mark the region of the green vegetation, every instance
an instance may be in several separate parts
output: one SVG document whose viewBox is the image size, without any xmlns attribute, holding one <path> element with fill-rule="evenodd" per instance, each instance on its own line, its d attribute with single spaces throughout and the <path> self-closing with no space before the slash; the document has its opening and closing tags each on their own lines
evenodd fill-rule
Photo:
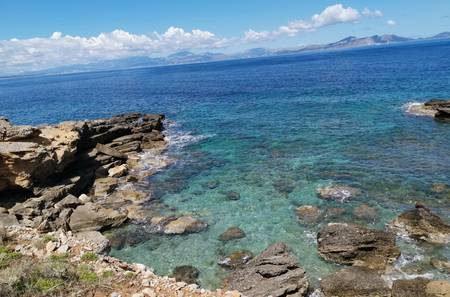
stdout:
<svg viewBox="0 0 450 297">
<path fill-rule="evenodd" d="M 3 246 L 0 246 L 0 269 L 4 268 L 10 265 L 13 261 L 21 258 L 22 256 L 23 255 L 17 252 L 14 252 Z"/>
<path fill-rule="evenodd" d="M 104 278 L 110 278 L 114 276 L 114 272 L 110 270 L 105 270 L 107 271 L 103 271 L 102 276 Z"/>
<path fill-rule="evenodd" d="M 55 289 L 59 286 L 60 286 L 64 283 L 62 279 L 52 278 L 40 278 L 36 280 L 35 284 L 38 290 L 43 292 L 47 292 Z"/>
<path fill-rule="evenodd" d="M 126 271 L 125 273 L 124 271 L 124 276 L 128 278 L 132 278 L 135 277 L 136 274 L 134 272 L 130 271 Z"/>
<path fill-rule="evenodd" d="M 88 265 L 80 265 L 78 268 L 78 272 L 77 272 L 79 279 L 83 282 L 90 283 L 94 283 L 98 281 L 99 280 L 97 274 L 90 269 Z"/>
<path fill-rule="evenodd" d="M 98 259 L 98 255 L 92 252 L 88 252 L 84 253 L 81 257 L 81 260 L 84 261 L 88 262 L 93 261 L 99 260 Z"/>
<path fill-rule="evenodd" d="M 42 241 L 45 243 L 52 241 L 52 242 L 56 242 L 57 240 L 54 236 L 47 234 L 42 237 Z"/>
</svg>

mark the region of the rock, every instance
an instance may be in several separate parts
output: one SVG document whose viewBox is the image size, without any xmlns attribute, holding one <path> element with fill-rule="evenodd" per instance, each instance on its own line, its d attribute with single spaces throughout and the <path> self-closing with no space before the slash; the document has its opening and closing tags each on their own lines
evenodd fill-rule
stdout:
<svg viewBox="0 0 450 297">
<path fill-rule="evenodd" d="M 191 217 L 189 216 L 182 216 L 170 222 L 166 225 L 164 227 L 164 233 L 167 234 L 179 234 L 194 233 L 199 232 L 203 230 L 207 227 L 207 224 Z"/>
<path fill-rule="evenodd" d="M 408 108 L 407 112 L 415 115 L 428 116 L 433 116 L 437 118 L 445 118 L 450 117 L 450 100 L 434 99 L 423 103 L 419 103 L 411 104 Z"/>
<path fill-rule="evenodd" d="M 125 175 L 128 171 L 128 165 L 124 164 L 122 164 L 122 165 L 114 167 L 108 170 L 108 173 L 109 177 L 120 177 Z"/>
<path fill-rule="evenodd" d="M 345 214 L 346 213 L 346 209 L 345 208 L 337 207 L 329 207 L 331 208 L 327 208 L 325 212 L 325 218 L 329 219 L 333 219 L 338 218 Z"/>
<path fill-rule="evenodd" d="M 214 189 L 218 187 L 219 183 L 218 181 L 212 180 L 214 181 L 210 181 L 206 183 L 206 187 L 209 189 Z"/>
<path fill-rule="evenodd" d="M 431 190 L 433 192 L 438 193 L 442 193 L 448 190 L 448 186 L 447 184 L 439 183 L 436 183 L 432 184 L 430 191 Z"/>
<path fill-rule="evenodd" d="M 4 226 L 0 224 L 0 245 L 2 245 L 6 239 L 7 238 L 7 234 L 6 230 Z"/>
<path fill-rule="evenodd" d="M 317 194 L 320 199 L 337 201 L 340 202 L 344 202 L 361 194 L 360 190 L 352 187 L 340 185 L 332 185 L 324 187 L 320 187 L 316 190 Z"/>
<path fill-rule="evenodd" d="M 233 269 L 235 269 L 242 266 L 247 263 L 247 262 L 253 258 L 253 254 L 249 251 L 244 250 L 240 251 L 237 251 L 233 252 L 228 256 L 222 259 L 217 263 L 221 266 L 222 266 Z"/>
<path fill-rule="evenodd" d="M 294 181 L 290 179 L 279 179 L 273 183 L 273 187 L 279 192 L 282 194 L 287 195 L 291 193 L 295 188 L 296 186 Z"/>
<path fill-rule="evenodd" d="M 394 281 L 392 288 L 392 297 L 409 297 L 413 296 L 416 297 L 450 297 L 450 282 L 448 281 L 431 280 L 420 278 L 404 280 L 398 280 Z"/>
<path fill-rule="evenodd" d="M 69 195 L 67 196 L 59 202 L 55 204 L 55 208 L 59 209 L 68 208 L 73 208 L 81 204 L 81 201 L 76 197 L 72 195 Z"/>
<path fill-rule="evenodd" d="M 243 266 L 232 272 L 225 281 L 225 289 L 236 290 L 246 296 L 253 297 L 274 296 L 272 297 L 293 296 L 306 296 L 309 284 L 305 271 L 299 265 L 297 259 L 290 254 L 287 246 L 283 243 L 277 243 L 270 246 L 263 252 Z"/>
<path fill-rule="evenodd" d="M 0 227 L 14 226 L 18 226 L 19 224 L 19 223 L 15 215 L 10 214 L 0 213 Z"/>
<path fill-rule="evenodd" d="M 99 232 L 97 231 L 85 231 L 81 232 L 78 232 L 74 234 L 75 238 L 79 240 L 81 240 L 87 243 L 92 247 L 94 252 L 101 254 L 108 252 L 110 247 L 110 243 L 108 239 Z"/>
<path fill-rule="evenodd" d="M 340 270 L 331 275 L 324 278 L 320 283 L 321 290 L 325 297 L 390 297 L 391 295 L 390 289 L 388 285 L 376 271 L 362 267 L 349 267 Z"/>
<path fill-rule="evenodd" d="M 98 143 L 95 148 L 96 148 L 97 151 L 101 153 L 115 158 L 122 159 L 127 159 L 127 155 L 116 150 L 112 148 L 102 144 Z"/>
<path fill-rule="evenodd" d="M 0 118 L 0 141 L 15 141 L 30 138 L 36 137 L 40 134 L 39 130 L 30 126 L 14 126 L 10 123 L 8 119 L 4 118 Z"/>
<path fill-rule="evenodd" d="M 82 205 L 78 206 L 73 212 L 70 218 L 69 226 L 72 231 L 95 231 L 102 230 L 108 228 L 120 226 L 127 218 L 126 214 L 123 214 L 115 210 L 102 207 L 91 203 L 89 203 Z"/>
<path fill-rule="evenodd" d="M 393 262 L 400 256 L 400 252 L 395 243 L 395 238 L 394 234 L 382 231 L 365 228 L 354 224 L 346 223 L 330 223 L 319 231 L 317 238 L 319 254 L 325 259 L 332 262 L 348 265 L 364 266 L 376 269 L 385 269 L 387 265 Z"/>
<path fill-rule="evenodd" d="M 117 188 L 118 184 L 118 179 L 114 177 L 107 177 L 105 178 L 100 178 L 95 181 L 94 186 L 94 195 L 99 197 L 103 197 L 106 196 L 111 193 Z"/>
<path fill-rule="evenodd" d="M 246 237 L 246 236 L 245 232 L 241 229 L 237 227 L 230 227 L 223 233 L 219 236 L 219 240 L 224 242 L 242 238 Z"/>
<path fill-rule="evenodd" d="M 92 198 L 86 195 L 87 194 L 83 194 L 79 196 L 79 201 L 84 204 L 92 201 Z"/>
<path fill-rule="evenodd" d="M 430 260 L 430 264 L 437 269 L 442 271 L 445 272 L 450 273 L 450 261 L 449 259 L 431 258 Z"/>
<path fill-rule="evenodd" d="M 229 191 L 225 194 L 227 198 L 227 199 L 232 200 L 239 200 L 240 198 L 240 194 L 238 192 L 234 191 Z"/>
<path fill-rule="evenodd" d="M 46 245 L 46 250 L 48 254 L 52 252 L 56 249 L 57 246 L 55 242 L 51 241 L 48 241 Z"/>
<path fill-rule="evenodd" d="M 374 221 L 378 216 L 378 213 L 376 208 L 372 207 L 367 204 L 363 203 L 355 208 L 353 211 L 353 213 L 357 218 L 366 220 L 370 221 Z"/>
<path fill-rule="evenodd" d="M 416 208 L 404 212 L 395 219 L 390 225 L 391 228 L 400 232 L 404 232 L 414 239 L 421 240 L 432 243 L 443 244 L 450 242 L 450 226 L 445 223 L 441 218 L 433 213 L 428 209 L 420 205 L 416 205 Z"/>
<path fill-rule="evenodd" d="M 188 284 L 197 284 L 197 280 L 200 273 L 200 271 L 196 268 L 192 266 L 188 265 L 183 265 L 185 266 L 179 266 L 174 269 L 171 277 L 175 278 L 177 282 L 184 282 Z"/>
<path fill-rule="evenodd" d="M 149 288 L 146 288 L 142 290 L 142 294 L 143 292 L 144 296 L 149 297 L 157 297 L 157 295 L 155 291 L 153 289 Z"/>
<path fill-rule="evenodd" d="M 300 221 L 307 224 L 315 224 L 320 220 L 321 216 L 321 212 L 318 208 L 318 207 L 310 205 L 305 205 L 298 207 L 296 210 L 297 215 Z"/>
</svg>

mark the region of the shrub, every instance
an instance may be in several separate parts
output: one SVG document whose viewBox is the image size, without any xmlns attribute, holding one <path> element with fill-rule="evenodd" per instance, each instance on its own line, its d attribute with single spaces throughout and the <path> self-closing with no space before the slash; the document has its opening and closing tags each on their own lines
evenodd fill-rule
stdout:
<svg viewBox="0 0 450 297">
<path fill-rule="evenodd" d="M 80 265 L 80 267 L 78 269 L 78 273 L 77 273 L 80 280 L 87 283 L 93 283 L 98 281 L 98 277 L 96 273 L 91 270 L 87 265 Z"/>
<path fill-rule="evenodd" d="M 81 257 L 81 260 L 84 261 L 91 262 L 89 261 L 94 261 L 98 260 L 98 255 L 92 252 L 88 252 L 84 253 Z"/>
<path fill-rule="evenodd" d="M 47 292 L 53 290 L 58 287 L 62 285 L 64 283 L 62 279 L 54 278 L 40 278 L 36 280 L 35 285 L 38 290 L 43 292 Z"/>
</svg>

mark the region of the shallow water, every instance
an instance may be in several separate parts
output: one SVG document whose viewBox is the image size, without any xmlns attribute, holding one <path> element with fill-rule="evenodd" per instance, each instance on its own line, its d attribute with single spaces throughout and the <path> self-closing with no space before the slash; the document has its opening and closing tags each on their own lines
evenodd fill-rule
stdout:
<svg viewBox="0 0 450 297">
<path fill-rule="evenodd" d="M 450 99 L 450 41 L 443 41 L 343 51 L 159 68 L 45 77 L 0 79 L 0 98 L 2 114 L 19 123 L 35 124 L 73 119 L 93 118 L 128 111 L 157 112 L 165 113 L 172 123 L 167 132 L 172 145 L 167 154 L 175 163 L 149 180 L 149 191 L 168 206 L 161 210 L 168 214 L 189 214 L 208 222 L 209 228 L 201 233 L 174 237 L 151 235 L 136 236 L 132 226 L 119 231 L 129 235 L 130 243 L 113 250 L 111 255 L 127 260 L 148 264 L 161 274 L 169 274 L 174 267 L 187 264 L 200 268 L 200 283 L 207 287 L 217 287 L 227 272 L 216 264 L 221 256 L 235 250 L 245 249 L 257 253 L 276 241 L 286 241 L 314 282 L 338 267 L 320 260 L 316 250 L 315 234 L 328 219 L 317 225 L 303 225 L 298 222 L 295 212 L 296 207 L 306 204 L 316 205 L 323 209 L 342 206 L 347 211 L 334 221 L 352 221 L 381 229 L 400 212 L 411 207 L 415 201 L 421 201 L 448 220 L 450 212 L 450 191 L 435 194 L 431 189 L 433 183 L 450 183 L 450 123 L 437 122 L 430 118 L 407 115 L 404 111 L 406 104 L 438 97 Z M 399 271 L 412 275 L 418 271 L 426 276 L 443 277 L 428 265 L 430 255 L 450 257 L 449 247 L 429 248 L 401 239 L 400 244 L 405 255 L 396 263 Z M 362 189 L 362 196 L 345 204 L 323 201 L 316 197 L 315 188 L 332 183 L 344 184 Z M 230 226 L 239 226 L 248 234 L 246 238 L 224 244 L 216 238 Z M 376 219 L 358 219 L 353 213 L 354 208 L 365 202 L 377 210 Z M 240 200 L 231 201 L 226 198 L 227 190 L 240 193 Z M 218 187 L 211 189 L 206 185 L 215 181 Z"/>
</svg>

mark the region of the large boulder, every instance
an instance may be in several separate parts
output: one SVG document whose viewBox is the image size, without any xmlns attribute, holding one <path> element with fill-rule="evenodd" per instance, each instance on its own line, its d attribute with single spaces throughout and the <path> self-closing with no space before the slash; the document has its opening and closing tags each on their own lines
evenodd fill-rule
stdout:
<svg viewBox="0 0 450 297">
<path fill-rule="evenodd" d="M 98 205 L 91 203 L 86 203 L 86 204 L 78 206 L 73 212 L 70 217 L 69 226 L 72 231 L 95 231 L 102 230 L 107 228 L 120 226 L 127 219 L 127 215 L 115 210 L 107 208 L 102 207 Z"/>
<path fill-rule="evenodd" d="M 291 296 L 295 297 L 306 296 L 308 290 L 309 284 L 305 271 L 300 267 L 296 258 L 290 254 L 287 246 L 283 243 L 277 243 L 270 246 L 264 251 L 246 264 L 231 273 L 225 281 L 225 286 L 227 289 L 236 290 L 249 297 L 270 296 L 276 297 L 287 296 Z"/>
<path fill-rule="evenodd" d="M 404 233 L 415 239 L 433 243 L 444 244 L 450 242 L 450 226 L 444 222 L 441 218 L 433 213 L 428 209 L 421 205 L 416 205 L 415 208 L 404 212 L 397 217 L 390 225 L 390 227 L 399 232 Z"/>
<path fill-rule="evenodd" d="M 321 291 L 325 297 L 391 297 L 391 291 L 385 280 L 374 270 L 362 267 L 349 267 L 340 270 L 331 275 L 326 277 L 321 281 L 320 286 Z"/>
<path fill-rule="evenodd" d="M 332 262 L 348 265 L 365 266 L 376 269 L 384 269 L 390 263 L 391 263 L 400 256 L 400 252 L 398 248 L 395 244 L 395 235 L 384 231 L 365 228 L 355 224 L 345 223 L 330 223 L 319 231 L 317 238 L 319 254 L 325 259 Z"/>
<path fill-rule="evenodd" d="M 171 221 L 166 225 L 164 227 L 164 233 L 167 234 L 181 234 L 194 233 L 199 232 L 203 230 L 207 227 L 207 224 L 190 216 L 183 216 Z"/>
<path fill-rule="evenodd" d="M 420 278 L 415 279 L 405 280 L 398 280 L 394 281 L 392 288 L 392 297 L 412 297 L 410 296 L 419 297 L 450 297 L 450 282 L 443 280 L 432 280 Z"/>
</svg>

